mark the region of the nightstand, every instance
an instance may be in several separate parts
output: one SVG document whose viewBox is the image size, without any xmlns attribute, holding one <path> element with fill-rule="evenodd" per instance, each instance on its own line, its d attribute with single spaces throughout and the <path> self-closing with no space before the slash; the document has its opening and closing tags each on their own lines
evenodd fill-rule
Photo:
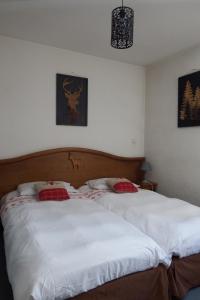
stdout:
<svg viewBox="0 0 200 300">
<path fill-rule="evenodd" d="M 140 187 L 143 189 L 149 190 L 156 191 L 158 184 L 156 182 L 148 181 L 144 181 L 140 183 Z"/>
</svg>

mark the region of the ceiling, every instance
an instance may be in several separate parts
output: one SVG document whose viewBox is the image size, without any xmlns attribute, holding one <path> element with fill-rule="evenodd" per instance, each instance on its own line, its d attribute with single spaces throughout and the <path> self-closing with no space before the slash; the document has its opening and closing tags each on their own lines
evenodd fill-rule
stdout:
<svg viewBox="0 0 200 300">
<path fill-rule="evenodd" d="M 113 49 L 110 45 L 111 13 L 112 9 L 121 5 L 121 0 L 23 0 L 19 1 L 15 0 L 0 0 L 0 34 L 66 49 L 134 64 L 145 65 L 151 64 L 164 58 L 194 46 L 200 43 L 200 0 L 124 0 L 125 5 L 134 8 L 135 12 L 135 43 L 133 47 L 129 49 L 121 50 Z"/>
</svg>

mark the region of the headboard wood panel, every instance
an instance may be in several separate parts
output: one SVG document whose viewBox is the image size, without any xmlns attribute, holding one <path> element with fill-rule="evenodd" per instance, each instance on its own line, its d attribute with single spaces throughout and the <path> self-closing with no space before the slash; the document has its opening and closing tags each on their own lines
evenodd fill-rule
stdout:
<svg viewBox="0 0 200 300">
<path fill-rule="evenodd" d="M 143 178 L 144 173 L 140 169 L 141 165 L 144 160 L 144 157 L 137 157 L 131 158 L 118 156 L 95 150 L 80 148 L 66 148 L 62 148 L 42 151 L 15 158 L 0 160 L 0 172 L 1 176 L 0 185 L 0 197 L 6 193 L 15 189 L 19 183 L 34 181 L 59 180 L 71 182 L 76 187 L 82 186 L 86 180 L 91 179 L 105 177 L 125 177 L 135 182 L 140 182 Z"/>
</svg>

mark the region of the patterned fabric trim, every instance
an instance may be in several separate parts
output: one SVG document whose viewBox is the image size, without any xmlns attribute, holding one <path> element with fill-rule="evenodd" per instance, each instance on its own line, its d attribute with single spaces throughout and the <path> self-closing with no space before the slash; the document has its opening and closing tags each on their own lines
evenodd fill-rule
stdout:
<svg viewBox="0 0 200 300">
<path fill-rule="evenodd" d="M 2 204 L 0 210 L 0 216 L 3 217 L 8 211 L 9 210 L 15 207 L 22 205 L 26 203 L 32 203 L 40 201 L 34 196 L 15 196 L 15 197 L 5 200 Z M 95 200 L 101 197 L 108 192 L 104 190 L 92 190 L 94 191 L 90 191 L 81 193 L 69 193 L 70 200 L 75 199 L 88 199 Z"/>
</svg>

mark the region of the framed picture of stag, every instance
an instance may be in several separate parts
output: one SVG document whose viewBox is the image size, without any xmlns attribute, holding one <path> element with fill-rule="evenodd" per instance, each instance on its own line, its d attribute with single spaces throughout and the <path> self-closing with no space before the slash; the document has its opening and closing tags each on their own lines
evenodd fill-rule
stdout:
<svg viewBox="0 0 200 300">
<path fill-rule="evenodd" d="M 178 127 L 183 127 L 200 126 L 200 71 L 180 77 L 178 80 Z"/>
<path fill-rule="evenodd" d="M 59 125 L 83 126 L 87 126 L 87 120 L 88 98 L 88 79 L 86 78 L 79 77 L 68 75 L 56 74 L 56 124 Z"/>
</svg>

